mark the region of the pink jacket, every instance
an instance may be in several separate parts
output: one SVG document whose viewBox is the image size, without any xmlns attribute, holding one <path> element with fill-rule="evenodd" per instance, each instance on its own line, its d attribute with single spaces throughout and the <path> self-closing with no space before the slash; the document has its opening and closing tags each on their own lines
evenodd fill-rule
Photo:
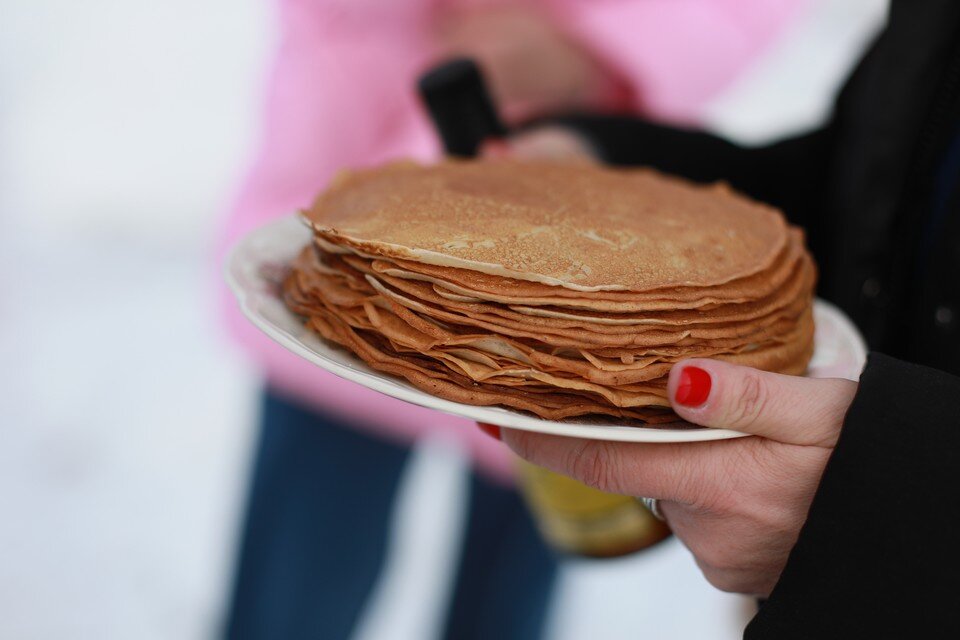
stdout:
<svg viewBox="0 0 960 640">
<path fill-rule="evenodd" d="M 416 77 L 436 56 L 423 31 L 444 0 L 279 0 L 279 46 L 268 81 L 258 150 L 232 207 L 221 240 L 219 256 L 242 235 L 276 217 L 287 215 L 308 204 L 338 168 L 370 165 L 401 156 L 431 161 L 440 155 L 438 143 L 412 89 Z M 572 37 L 627 82 L 637 97 L 636 110 L 658 119 L 693 122 L 703 103 L 748 64 L 790 18 L 803 0 L 543 0 Z M 427 432 L 441 429 L 463 442 L 480 467 L 501 478 L 510 478 L 513 466 L 503 447 L 483 434 L 471 422 L 404 403 L 332 376 L 285 351 L 244 320 L 232 300 L 225 299 L 228 327 L 253 356 L 277 389 L 383 436 L 409 442 Z"/>
</svg>

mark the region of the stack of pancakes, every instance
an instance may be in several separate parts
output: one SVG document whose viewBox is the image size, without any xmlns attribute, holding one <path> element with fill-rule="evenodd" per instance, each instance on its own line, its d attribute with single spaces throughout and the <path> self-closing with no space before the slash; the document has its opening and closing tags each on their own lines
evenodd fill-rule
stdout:
<svg viewBox="0 0 960 640">
<path fill-rule="evenodd" d="M 433 167 L 403 162 L 343 175 L 302 215 L 314 231 L 313 243 L 301 252 L 284 284 L 285 303 L 321 335 L 353 352 L 374 369 L 400 376 L 429 393 L 465 404 L 510 406 L 551 420 L 595 414 L 652 424 L 674 421 L 665 390 L 671 365 L 688 357 L 708 357 L 787 374 L 803 374 L 813 351 L 812 301 L 816 272 L 800 231 L 788 225 L 779 211 L 731 191 L 726 185 L 698 185 L 646 169 L 618 170 L 576 164 L 450 161 Z"/>
</svg>

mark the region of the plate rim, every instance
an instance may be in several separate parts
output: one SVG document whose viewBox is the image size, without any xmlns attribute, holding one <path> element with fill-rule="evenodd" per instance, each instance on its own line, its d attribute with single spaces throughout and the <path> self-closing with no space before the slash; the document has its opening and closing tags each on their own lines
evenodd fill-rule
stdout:
<svg viewBox="0 0 960 640">
<path fill-rule="evenodd" d="M 246 319 L 273 341 L 294 354 L 335 375 L 398 400 L 472 420 L 496 423 L 502 427 L 561 436 L 609 441 L 649 443 L 674 443 L 712 441 L 746 437 L 750 434 L 728 429 L 701 427 L 678 429 L 642 427 L 619 425 L 590 425 L 547 420 L 502 407 L 464 404 L 434 396 L 392 376 L 372 370 L 368 372 L 340 362 L 310 348 L 309 342 L 316 341 L 323 345 L 322 338 L 304 330 L 305 337 L 297 336 L 267 319 L 253 307 L 252 301 L 266 294 L 245 280 L 246 271 L 260 271 L 251 267 L 243 268 L 242 254 L 253 249 L 252 245 L 258 240 L 278 233 L 293 234 L 295 225 L 304 232 L 304 240 L 309 240 L 309 230 L 296 213 L 277 219 L 253 229 L 238 239 L 226 254 L 222 269 L 224 278 Z M 859 362 L 865 362 L 867 351 L 862 338 L 850 319 L 833 304 L 818 298 L 814 300 L 814 308 L 832 314 L 838 322 L 839 329 L 850 337 Z M 357 356 L 345 351 L 344 356 L 367 368 Z M 260 283 L 267 283 L 261 276 Z"/>
</svg>

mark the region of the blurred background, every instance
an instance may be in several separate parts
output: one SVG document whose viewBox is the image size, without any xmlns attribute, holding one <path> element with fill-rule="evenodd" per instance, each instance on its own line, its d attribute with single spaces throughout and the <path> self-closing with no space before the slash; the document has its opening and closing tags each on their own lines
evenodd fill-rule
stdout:
<svg viewBox="0 0 960 640">
<path fill-rule="evenodd" d="M 254 150 L 264 75 L 277 39 L 274 5 L 267 0 L 147 3 L 135 1 L 0 0 L 0 512 L 0 638 L 211 638 L 220 630 L 254 439 L 258 374 L 217 323 L 214 246 L 218 227 Z M 705 106 L 701 117 L 708 127 L 752 145 L 812 126 L 824 118 L 839 82 L 885 17 L 884 0 L 809 0 L 774 43 Z M 749 615 L 749 601 L 714 591 L 674 540 L 641 555 L 613 562 L 572 561 L 564 565 L 548 624 L 550 638 L 628 638 L 645 628 L 645 638 L 737 637 Z M 458 488 L 465 463 L 455 452 L 433 444 L 419 448 L 402 480 L 387 572 L 368 605 L 358 638 L 430 638 L 451 559 L 422 549 L 457 534 Z"/>
</svg>

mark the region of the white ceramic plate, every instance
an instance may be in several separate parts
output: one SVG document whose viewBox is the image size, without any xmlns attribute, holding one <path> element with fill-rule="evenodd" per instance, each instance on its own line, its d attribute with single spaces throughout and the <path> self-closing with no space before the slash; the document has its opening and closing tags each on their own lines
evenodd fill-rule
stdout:
<svg viewBox="0 0 960 640">
<path fill-rule="evenodd" d="M 289 216 L 255 230 L 240 241 L 229 254 L 225 267 L 225 277 L 247 319 L 283 347 L 334 374 L 395 398 L 470 419 L 513 428 L 559 435 L 616 441 L 653 442 L 683 442 L 727 439 L 747 435 L 731 430 L 699 428 L 646 428 L 612 424 L 601 419 L 570 421 L 552 421 L 504 408 L 475 406 L 442 399 L 421 391 L 403 379 L 375 371 L 347 351 L 331 345 L 303 327 L 302 320 L 286 308 L 279 296 L 279 282 L 288 263 L 310 239 L 310 232 L 296 216 Z M 866 348 L 854 325 L 834 305 L 818 300 L 815 305 L 816 347 L 808 375 L 815 377 L 842 377 L 857 379 L 866 359 Z"/>
</svg>

